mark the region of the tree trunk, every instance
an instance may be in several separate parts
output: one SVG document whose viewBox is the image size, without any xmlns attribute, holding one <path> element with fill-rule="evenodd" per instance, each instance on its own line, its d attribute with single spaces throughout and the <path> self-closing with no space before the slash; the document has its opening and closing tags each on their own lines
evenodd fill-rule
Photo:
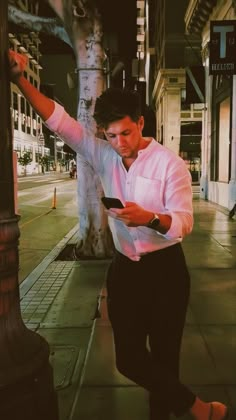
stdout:
<svg viewBox="0 0 236 420">
<path fill-rule="evenodd" d="M 77 179 L 78 187 L 79 230 L 76 248 L 77 258 L 84 257 L 107 258 L 111 256 L 113 252 L 113 243 L 105 212 L 101 202 L 101 198 L 103 191 L 100 180 L 89 163 L 84 160 L 82 156 L 77 153 L 77 167 L 78 175 Z M 93 33 L 88 36 L 84 39 L 79 41 L 76 48 L 78 57 L 77 68 L 79 83 L 79 100 L 77 118 L 83 125 L 89 128 L 93 128 L 95 132 L 97 131 L 93 118 L 93 114 L 96 98 L 101 94 L 104 89 L 104 71 L 103 67 L 104 59 L 104 51 L 102 47 L 102 33 L 99 20 L 95 20 Z"/>
</svg>

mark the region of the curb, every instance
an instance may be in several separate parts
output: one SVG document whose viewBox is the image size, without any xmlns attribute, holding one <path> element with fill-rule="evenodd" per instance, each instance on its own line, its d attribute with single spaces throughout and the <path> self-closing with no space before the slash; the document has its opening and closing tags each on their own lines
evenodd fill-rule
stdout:
<svg viewBox="0 0 236 420">
<path fill-rule="evenodd" d="M 60 253 L 64 248 L 65 246 L 71 239 L 78 229 L 78 224 L 76 224 L 64 237 L 41 262 L 22 282 L 19 287 L 20 291 L 20 298 L 24 297 L 28 292 L 30 288 L 31 288 L 41 275 L 46 269 L 55 259 Z"/>
</svg>

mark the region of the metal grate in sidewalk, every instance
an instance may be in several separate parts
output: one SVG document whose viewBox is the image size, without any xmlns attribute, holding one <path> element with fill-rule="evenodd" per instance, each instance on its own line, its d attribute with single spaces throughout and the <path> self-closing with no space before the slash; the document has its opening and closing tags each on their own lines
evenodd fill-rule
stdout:
<svg viewBox="0 0 236 420">
<path fill-rule="evenodd" d="M 33 325 L 40 324 L 43 320 L 58 293 L 62 287 L 66 280 L 75 263 L 74 261 L 68 261 L 64 262 L 60 261 L 55 261 L 50 264 L 33 285 L 30 289 L 21 300 L 21 309 L 22 317 L 25 323 L 29 323 Z"/>
</svg>

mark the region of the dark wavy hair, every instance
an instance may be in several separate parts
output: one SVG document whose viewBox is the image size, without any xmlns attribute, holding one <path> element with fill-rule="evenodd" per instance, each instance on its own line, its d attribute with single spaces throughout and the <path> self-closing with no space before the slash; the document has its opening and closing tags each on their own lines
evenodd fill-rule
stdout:
<svg viewBox="0 0 236 420">
<path fill-rule="evenodd" d="M 132 121 L 137 122 L 142 114 L 141 111 L 141 101 L 138 92 L 126 89 L 113 88 L 109 88 L 103 92 L 100 97 L 97 98 L 95 106 L 94 114 L 94 118 L 97 124 L 97 126 L 105 129 L 113 122 L 122 119 L 128 115 Z"/>
</svg>

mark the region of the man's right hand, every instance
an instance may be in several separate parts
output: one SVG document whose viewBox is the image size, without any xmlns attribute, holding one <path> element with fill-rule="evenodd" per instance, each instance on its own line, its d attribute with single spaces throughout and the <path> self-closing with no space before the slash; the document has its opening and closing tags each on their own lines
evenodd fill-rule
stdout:
<svg viewBox="0 0 236 420">
<path fill-rule="evenodd" d="M 9 58 L 9 62 L 10 78 L 12 82 L 15 82 L 23 73 L 26 67 L 27 61 L 27 56 L 23 55 L 24 54 L 19 54 L 14 51 L 10 49 L 9 50 L 8 54 Z"/>
<path fill-rule="evenodd" d="M 9 49 L 9 69 L 10 77 L 11 81 L 15 83 L 26 99 L 31 105 L 38 115 L 45 121 L 51 116 L 54 110 L 55 106 L 54 101 L 42 94 L 28 79 L 24 77 L 24 71 L 26 67 L 27 60 L 27 56 L 17 53 Z"/>
</svg>

